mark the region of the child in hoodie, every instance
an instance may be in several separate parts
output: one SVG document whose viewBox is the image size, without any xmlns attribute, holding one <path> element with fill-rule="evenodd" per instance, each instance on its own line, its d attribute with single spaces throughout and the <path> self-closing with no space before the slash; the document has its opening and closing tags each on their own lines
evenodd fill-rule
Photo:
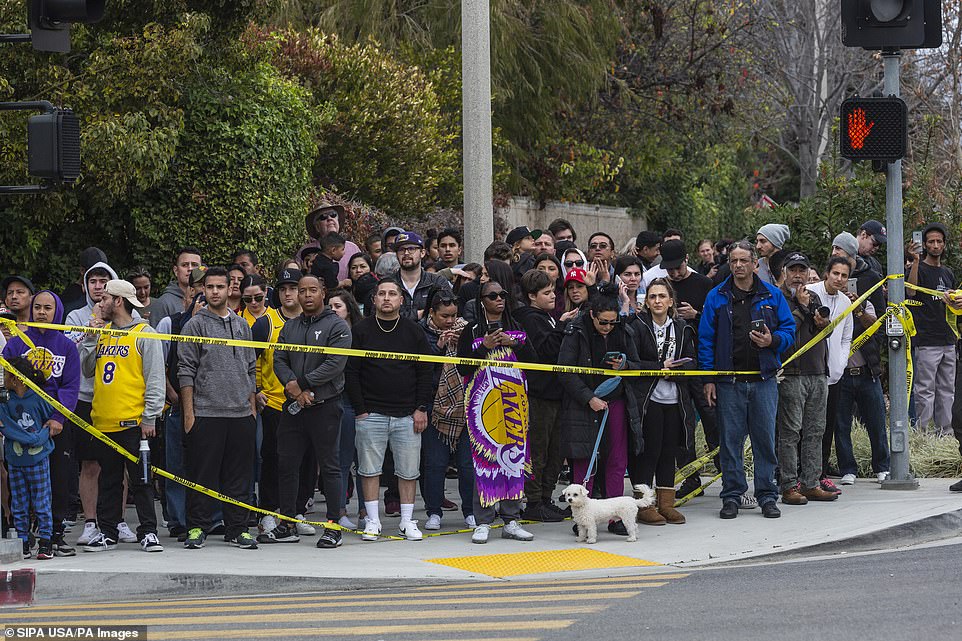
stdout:
<svg viewBox="0 0 962 641">
<path fill-rule="evenodd" d="M 53 530 L 51 504 L 49 457 L 54 448 L 47 424 L 53 413 L 53 408 L 14 374 L 5 382 L 11 393 L 7 402 L 0 405 L 0 432 L 5 437 L 4 452 L 8 467 L 12 511 L 15 527 L 22 541 L 24 558 L 30 558 L 31 550 L 29 540 L 31 510 L 36 514 L 40 539 L 37 557 L 43 561 L 54 557 L 51 541 Z M 17 357 L 9 361 L 10 367 L 40 387 L 46 383 L 44 375 L 25 358 Z"/>
<path fill-rule="evenodd" d="M 22 355 L 46 378 L 42 384 L 46 392 L 69 410 L 73 412 L 77 404 L 81 376 L 79 355 L 74 344 L 62 331 L 29 327 L 23 335 L 12 337 L 3 350 L 3 356 L 9 360 Z M 54 529 L 52 539 L 54 553 L 58 556 L 74 556 L 75 550 L 66 543 L 63 534 L 63 520 L 68 516 L 70 495 L 69 487 L 75 436 L 74 431 L 61 412 L 55 410 L 45 426 L 49 428 L 54 445 L 54 450 L 49 459 Z M 50 290 L 42 290 L 33 297 L 30 321 L 58 324 L 63 323 L 63 305 L 59 297 Z"/>
</svg>

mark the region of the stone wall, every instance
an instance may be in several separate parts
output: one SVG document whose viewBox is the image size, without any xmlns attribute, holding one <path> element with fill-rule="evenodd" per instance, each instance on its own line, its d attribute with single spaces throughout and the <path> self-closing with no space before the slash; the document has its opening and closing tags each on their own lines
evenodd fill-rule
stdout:
<svg viewBox="0 0 962 641">
<path fill-rule="evenodd" d="M 499 212 L 507 221 L 509 229 L 526 224 L 531 229 L 546 229 L 550 222 L 557 218 L 564 218 L 571 223 L 579 237 L 579 246 L 586 247 L 588 238 L 595 231 L 604 231 L 613 237 L 619 251 L 635 238 L 639 232 L 647 229 L 647 222 L 643 217 L 635 218 L 631 217 L 625 208 L 579 203 L 548 202 L 543 210 L 539 208 L 539 203 L 523 197 L 515 197 L 510 200 L 507 206 Z"/>
</svg>

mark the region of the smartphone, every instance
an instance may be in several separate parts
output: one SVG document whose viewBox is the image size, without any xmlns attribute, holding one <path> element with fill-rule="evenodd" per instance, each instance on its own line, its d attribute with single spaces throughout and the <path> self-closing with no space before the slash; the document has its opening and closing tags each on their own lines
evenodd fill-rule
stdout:
<svg viewBox="0 0 962 641">
<path fill-rule="evenodd" d="M 488 324 L 487 334 L 493 334 L 498 331 L 502 330 L 502 323 L 499 321 L 493 321 Z"/>
<path fill-rule="evenodd" d="M 751 330 L 757 332 L 761 333 L 765 333 L 766 326 L 764 320 L 753 320 L 751 324 Z"/>
<path fill-rule="evenodd" d="M 921 231 L 915 231 L 912 235 L 913 244 L 917 244 L 920 248 L 920 252 L 923 245 L 923 235 Z"/>
<path fill-rule="evenodd" d="M 679 365 L 683 365 L 692 362 L 692 358 L 688 357 L 683 357 L 672 361 L 672 366 Z"/>
<path fill-rule="evenodd" d="M 622 358 L 622 352 L 606 352 L 604 356 L 604 361 L 609 362 L 618 359 Z"/>
<path fill-rule="evenodd" d="M 847 291 L 856 295 L 858 295 L 857 278 L 849 278 L 847 285 Z"/>
</svg>

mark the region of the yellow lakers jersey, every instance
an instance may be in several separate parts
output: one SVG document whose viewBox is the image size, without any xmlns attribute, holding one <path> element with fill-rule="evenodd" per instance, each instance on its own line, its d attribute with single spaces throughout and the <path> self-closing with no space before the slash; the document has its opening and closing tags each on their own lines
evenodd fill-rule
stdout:
<svg viewBox="0 0 962 641">
<path fill-rule="evenodd" d="M 280 382 L 273 370 L 274 349 L 267 349 L 262 352 L 257 361 L 256 380 L 257 388 L 264 393 L 267 399 L 267 406 L 279 411 L 281 410 L 286 399 L 283 385 Z M 269 320 L 271 329 L 269 341 L 276 343 L 285 322 L 279 311 L 273 308 L 268 308 L 265 315 Z"/>
<path fill-rule="evenodd" d="M 91 415 L 94 427 L 103 432 L 115 432 L 138 426 L 141 421 L 145 406 L 146 383 L 143 372 L 143 359 L 137 345 L 137 336 L 148 324 L 141 323 L 130 329 L 130 333 L 122 336 L 104 335 L 99 336 L 96 354 L 96 372 L 94 378 L 94 392 Z"/>
</svg>

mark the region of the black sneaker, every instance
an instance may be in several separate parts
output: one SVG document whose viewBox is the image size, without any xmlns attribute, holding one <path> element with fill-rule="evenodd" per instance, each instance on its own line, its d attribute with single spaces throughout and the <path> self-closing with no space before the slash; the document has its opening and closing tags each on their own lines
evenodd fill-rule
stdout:
<svg viewBox="0 0 962 641">
<path fill-rule="evenodd" d="M 572 514 L 570 506 L 566 506 L 563 508 L 560 507 L 555 503 L 548 498 L 544 503 L 548 510 L 549 510 L 560 516 L 562 520 L 564 519 L 571 518 Z"/>
<path fill-rule="evenodd" d="M 51 542 L 55 556 L 67 557 L 76 555 L 76 550 L 67 544 L 64 538 L 64 533 L 59 533 L 54 536 Z"/>
<path fill-rule="evenodd" d="M 739 504 L 737 501 L 725 501 L 719 513 L 720 518 L 725 519 L 733 519 L 738 516 Z"/>
<path fill-rule="evenodd" d="M 610 533 L 615 534 L 621 536 L 628 536 L 628 533 L 625 524 L 620 520 L 617 521 L 609 522 L 607 528 Z"/>
<path fill-rule="evenodd" d="M 761 508 L 762 515 L 766 518 L 779 518 L 781 515 L 781 513 L 773 500 L 762 505 Z"/>
<path fill-rule="evenodd" d="M 284 523 L 281 523 L 268 532 L 261 534 L 257 536 L 256 542 L 262 544 L 285 543 L 299 543 L 299 538 L 295 529 Z"/>
<path fill-rule="evenodd" d="M 171 538 L 175 538 L 182 542 L 186 540 L 187 528 L 184 526 L 177 524 L 169 526 L 169 531 L 168 536 Z M 184 535 L 184 539 L 180 539 L 181 535 Z"/>
<path fill-rule="evenodd" d="M 237 535 L 226 539 L 228 543 L 242 549 L 258 549 L 257 543 L 248 531 L 242 531 Z"/>
<path fill-rule="evenodd" d="M 49 560 L 54 558 L 54 553 L 52 544 L 50 539 L 40 539 L 36 558 L 39 560 Z"/>
<path fill-rule="evenodd" d="M 343 542 L 341 531 L 337 529 L 325 527 L 322 531 L 320 536 L 316 544 L 316 548 L 336 548 L 341 546 Z"/>
<path fill-rule="evenodd" d="M 699 475 L 693 475 L 686 478 L 676 492 L 676 499 L 680 499 L 686 497 L 692 492 L 701 487 L 701 481 Z"/>
<path fill-rule="evenodd" d="M 188 532 L 184 542 L 184 547 L 187 549 L 199 549 L 204 547 L 207 535 L 202 528 L 191 528 Z"/>
<path fill-rule="evenodd" d="M 85 552 L 103 552 L 116 549 L 117 545 L 117 541 L 101 533 L 94 539 L 82 547 Z"/>
<path fill-rule="evenodd" d="M 563 520 L 561 515 L 551 510 L 542 502 L 536 502 L 528 505 L 521 515 L 523 520 L 542 522 L 559 522 Z"/>
<path fill-rule="evenodd" d="M 23 550 L 22 555 L 23 553 L 23 559 L 31 559 L 32 555 L 31 547 L 28 539 L 27 541 L 22 541 Z"/>
</svg>

